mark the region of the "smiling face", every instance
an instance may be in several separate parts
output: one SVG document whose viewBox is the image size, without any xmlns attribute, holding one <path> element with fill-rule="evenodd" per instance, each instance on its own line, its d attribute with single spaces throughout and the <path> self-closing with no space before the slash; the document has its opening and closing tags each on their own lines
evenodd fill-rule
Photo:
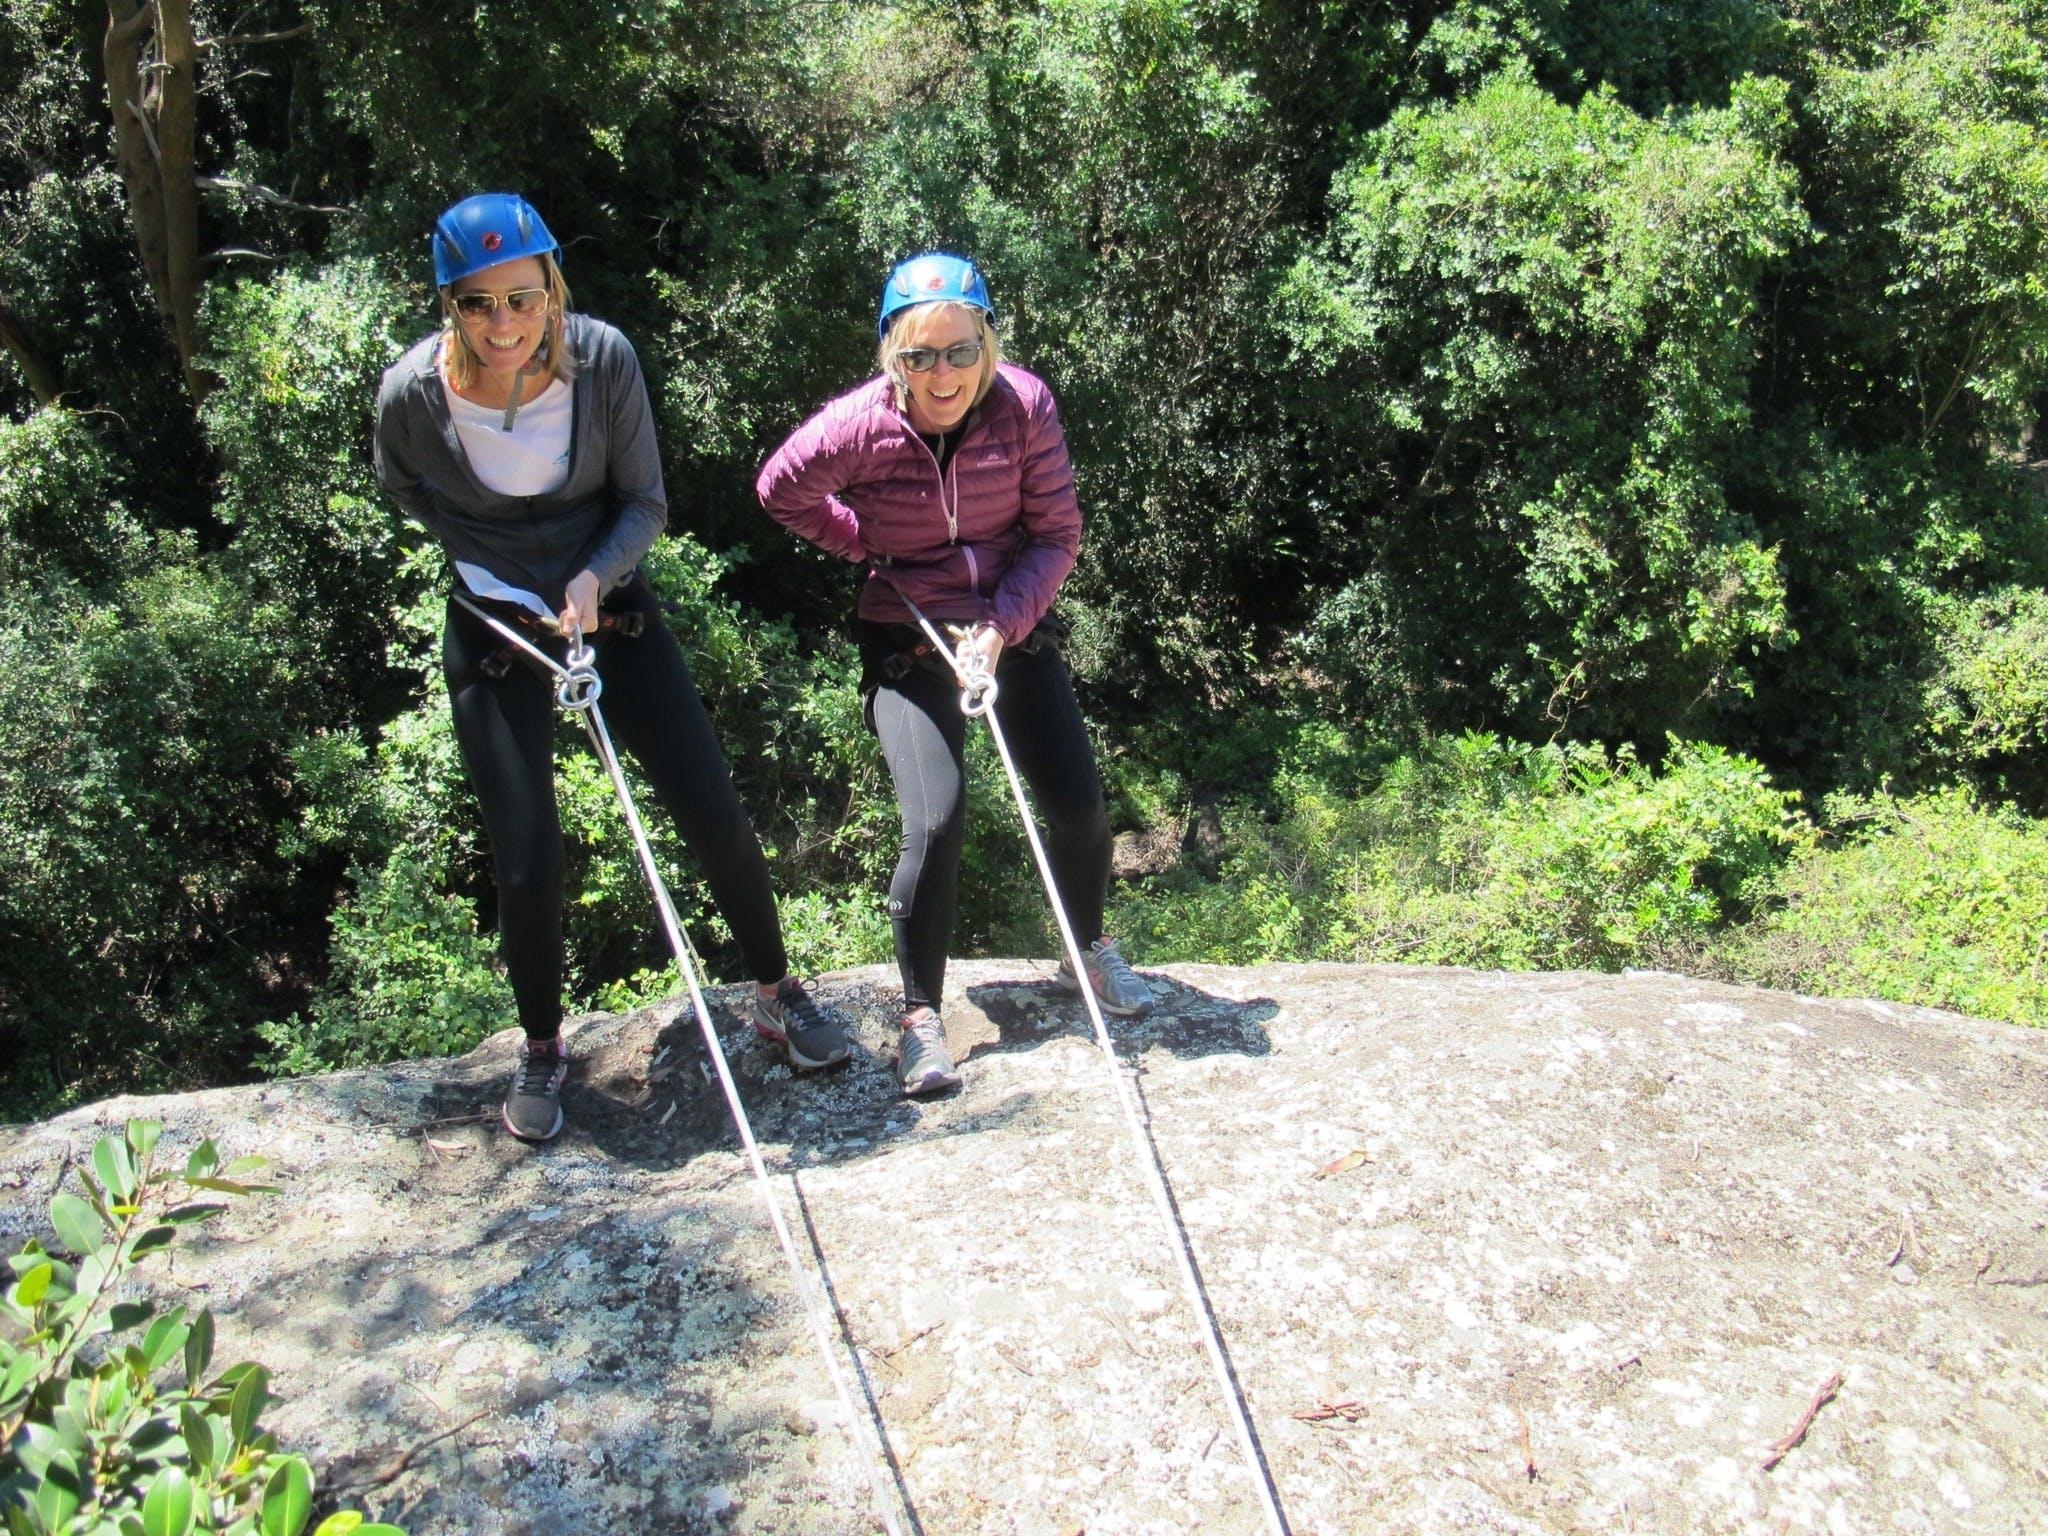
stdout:
<svg viewBox="0 0 2048 1536">
<path fill-rule="evenodd" d="M 483 368 L 503 385 L 534 357 L 546 335 L 552 303 L 531 314 L 515 314 L 510 305 L 500 301 L 487 319 L 476 319 L 463 315 L 458 307 L 455 323 Z M 539 257 L 527 257 L 489 267 L 457 281 L 449 290 L 453 299 L 469 293 L 488 293 L 502 298 L 510 292 L 548 288 L 547 272 Z"/>
<path fill-rule="evenodd" d="M 954 368 L 941 356 L 930 370 L 915 374 L 893 364 L 891 370 L 906 391 L 908 414 L 912 425 L 921 433 L 942 434 L 959 425 L 981 394 L 983 383 L 994 367 L 993 349 L 985 344 L 981 359 L 964 369 Z M 962 342 L 986 341 L 978 309 L 960 303 L 933 303 L 904 310 L 890 331 L 890 354 L 907 347 L 929 348 L 939 352 Z"/>
</svg>

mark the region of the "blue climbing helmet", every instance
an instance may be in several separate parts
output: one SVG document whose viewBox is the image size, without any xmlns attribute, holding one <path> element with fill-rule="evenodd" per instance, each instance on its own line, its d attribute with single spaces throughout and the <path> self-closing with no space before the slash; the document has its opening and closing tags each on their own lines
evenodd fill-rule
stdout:
<svg viewBox="0 0 2048 1536">
<path fill-rule="evenodd" d="M 982 309 L 993 324 L 996 312 L 986 283 L 977 267 L 967 259 L 947 253 L 927 253 L 902 262 L 892 272 L 883 290 L 878 321 L 878 339 L 887 337 L 893 316 L 903 309 L 931 302 L 962 302 Z"/>
<path fill-rule="evenodd" d="M 510 260 L 555 253 L 561 249 L 536 210 L 523 197 L 508 193 L 484 193 L 457 202 L 438 217 L 431 240 L 436 286 L 444 288 L 474 273 Z"/>
</svg>

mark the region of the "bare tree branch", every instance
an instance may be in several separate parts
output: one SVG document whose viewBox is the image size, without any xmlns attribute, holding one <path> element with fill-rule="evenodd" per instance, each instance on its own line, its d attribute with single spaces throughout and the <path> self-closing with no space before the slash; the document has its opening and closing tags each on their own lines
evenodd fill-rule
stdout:
<svg viewBox="0 0 2048 1536">
<path fill-rule="evenodd" d="M 337 215 L 349 213 L 349 209 L 342 206 L 316 205 L 299 202 L 263 185 L 230 178 L 200 175 L 194 179 L 200 192 L 233 193 L 249 197 L 265 204 L 299 212 Z"/>
<path fill-rule="evenodd" d="M 168 317 L 158 155 L 141 107 L 142 46 L 153 26 L 154 12 L 146 0 L 108 0 L 109 24 L 103 43 L 103 62 L 114 132 L 115 155 L 128 196 L 131 222 L 158 311 Z"/>
<path fill-rule="evenodd" d="M 315 22 L 308 20 L 293 28 L 273 32 L 224 35 L 198 39 L 195 45 L 200 52 L 281 42 L 311 34 L 315 29 Z"/>
<path fill-rule="evenodd" d="M 160 149 L 156 141 L 149 117 L 141 106 L 132 100 L 127 103 L 128 109 L 141 133 L 149 152 L 152 161 L 160 170 L 162 157 Z"/>
<path fill-rule="evenodd" d="M 129 14 L 117 14 L 114 0 L 110 0 L 110 26 L 105 45 L 107 49 L 133 47 L 154 23 L 153 11 L 148 4 L 139 4 Z"/>
<path fill-rule="evenodd" d="M 203 259 L 203 265 L 210 272 L 216 267 L 230 260 L 252 260 L 275 264 L 285 259 L 274 254 L 244 247 L 223 247 L 208 253 Z"/>
<path fill-rule="evenodd" d="M 195 175 L 197 57 L 190 23 L 189 0 L 157 0 L 159 38 L 166 70 L 160 79 L 157 112 L 158 141 L 161 148 L 164 202 L 174 331 L 194 401 L 203 400 L 212 382 L 198 366 L 197 316 L 201 281 L 198 244 L 198 208 Z"/>
</svg>

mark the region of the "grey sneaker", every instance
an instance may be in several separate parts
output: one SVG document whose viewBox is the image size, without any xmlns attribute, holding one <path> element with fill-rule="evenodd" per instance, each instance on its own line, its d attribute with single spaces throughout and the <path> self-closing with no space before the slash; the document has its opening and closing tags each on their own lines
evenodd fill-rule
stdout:
<svg viewBox="0 0 2048 1536">
<path fill-rule="evenodd" d="M 1115 940 L 1106 936 L 1097 940 L 1084 952 L 1083 963 L 1091 986 L 1103 1011 L 1121 1017 L 1142 1015 L 1150 1009 L 1153 999 L 1148 988 L 1120 953 Z M 1056 980 L 1062 988 L 1078 994 L 1080 990 L 1070 960 L 1062 959 Z"/>
<path fill-rule="evenodd" d="M 772 1001 L 763 1001 L 757 988 L 753 993 L 752 1022 L 757 1033 L 776 1047 L 795 1068 L 811 1071 L 845 1062 L 851 1052 L 851 1038 L 843 1021 L 819 1006 L 799 980 L 786 979 Z"/>
<path fill-rule="evenodd" d="M 962 1080 L 951 1059 L 946 1045 L 943 1025 L 936 1013 L 925 1007 L 904 1018 L 899 1043 L 898 1075 L 903 1096 L 912 1097 L 936 1094 L 959 1086 Z"/>
<path fill-rule="evenodd" d="M 510 1134 L 527 1142 L 547 1141 L 559 1133 L 565 1123 L 560 1100 L 570 1058 L 558 1036 L 553 1042 L 539 1043 L 528 1039 L 521 1043 L 519 1063 L 502 1109 L 503 1124 Z"/>
</svg>

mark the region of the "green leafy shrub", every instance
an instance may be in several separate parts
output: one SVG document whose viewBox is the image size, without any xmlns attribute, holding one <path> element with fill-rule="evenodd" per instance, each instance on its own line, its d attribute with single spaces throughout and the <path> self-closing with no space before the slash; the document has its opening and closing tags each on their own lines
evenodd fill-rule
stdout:
<svg viewBox="0 0 2048 1536">
<path fill-rule="evenodd" d="M 1840 797 L 1825 806 L 1832 835 L 1797 854 L 1769 884 L 1770 905 L 1755 923 L 1722 937 L 1706 958 L 1715 969 L 1735 979 L 1827 995 L 1873 996 L 2039 1026 L 2048 1020 L 2048 824 L 1981 802 L 1971 791 L 1959 788 L 1904 800 Z"/>
<path fill-rule="evenodd" d="M 1981 638 L 1992 673 L 2005 646 L 1993 636 L 2000 592 L 2048 587 L 2048 496 L 2012 450 L 2038 429 L 2048 356 L 2048 134 L 2048 41 L 2036 7 L 2007 0 L 1954 0 L 1925 7 L 1820 6 L 1810 14 L 1823 46 L 1806 62 L 1811 81 L 1795 109 L 1805 202 L 1826 238 L 1803 247 L 1784 272 L 1769 410 L 1759 411 L 1761 470 L 1752 492 L 1766 536 L 1778 545 L 1798 641 L 1759 666 L 1757 709 L 1734 712 L 1729 726 L 1821 790 L 1938 785 L 1961 775 L 2010 786 L 2038 806 L 2044 786 L 2037 754 L 1987 753 L 2017 701 L 1971 658 Z"/>
<path fill-rule="evenodd" d="M 331 916 L 330 970 L 302 1016 L 258 1028 L 270 1049 L 262 1065 L 278 1075 L 295 1075 L 395 1059 L 463 1054 L 492 1032 L 513 1025 L 510 990 L 496 972 L 494 944 L 478 931 L 474 903 L 436 889 L 428 873 L 401 851 L 378 870 L 351 870 L 352 892 Z"/>
<path fill-rule="evenodd" d="M 1659 768 L 1595 746 L 1527 746 L 1476 733 L 1437 741 L 1384 767 L 1363 794 L 1330 785 L 1332 744 L 1313 728 L 1303 764 L 1276 777 L 1276 805 L 1263 814 L 1241 803 L 1224 816 L 1226 854 L 1214 881 L 1185 870 L 1150 882 L 1120 901 L 1111 926 L 1132 936 L 1143 956 L 1241 963 L 1274 959 L 1390 960 L 1512 968 L 1613 967 L 1653 960 L 1744 911 L 1778 861 L 1807 835 L 1794 796 L 1773 787 L 1758 764 L 1709 745 L 1674 741 Z"/>
<path fill-rule="evenodd" d="M 221 382 L 203 410 L 207 437 L 224 465 L 216 513 L 233 528 L 235 557 L 262 598 L 294 616 L 288 638 L 307 685 L 297 714 L 323 721 L 348 720 L 390 687 L 379 664 L 390 613 L 403 599 L 399 522 L 375 482 L 368 449 L 379 377 L 411 335 L 429 330 L 427 296 L 393 282 L 378 263 L 359 258 L 219 288 L 204 310 L 206 345 Z"/>
<path fill-rule="evenodd" d="M 146 559 L 149 545 L 140 523 L 126 504 L 125 468 L 118 453 L 81 413 L 51 406 L 14 423 L 0 418 L 0 592 L 16 602 L 52 579 L 61 579 L 102 594 Z"/>
<path fill-rule="evenodd" d="M 1830 239 L 1812 253 L 1817 277 L 1872 296 L 1868 307 L 1834 306 L 1814 318 L 1837 374 L 1842 423 L 1925 445 L 1951 435 L 1992 432 L 2009 441 L 2036 416 L 2035 396 L 2048 378 L 2048 286 L 2041 279 L 2048 243 L 2048 34 L 2029 0 L 1954 0 L 1925 8 L 1912 32 L 1860 56 L 1822 55 L 1802 111 L 1820 138 L 1809 195 Z"/>
<path fill-rule="evenodd" d="M 0 1513 L 11 1536 L 299 1536 L 311 1520 L 315 1478 L 304 1457 L 283 1453 L 259 1420 L 270 1399 L 268 1371 L 252 1362 L 212 1371 L 215 1321 L 210 1309 L 159 1311 L 149 1302 L 119 1299 L 135 1265 L 175 1243 L 179 1229 L 221 1212 L 221 1203 L 177 1202 L 184 1191 L 242 1197 L 271 1189 L 243 1181 L 265 1161 L 246 1157 L 222 1166 L 212 1141 L 201 1142 L 178 1171 L 156 1165 L 160 1122 L 131 1119 L 122 1135 L 103 1137 L 76 1176 L 83 1195 L 60 1191 L 49 1204 L 55 1244 L 32 1239 L 7 1261 L 12 1279 L 0 1297 Z M 395 1526 L 364 1524 L 361 1514 L 347 1510 L 324 1519 L 314 1536 L 404 1536 Z"/>
<path fill-rule="evenodd" d="M 2040 805 L 2041 779 L 2036 765 L 2048 750 L 2048 592 L 2010 586 L 1952 606 L 1953 616 L 1945 628 L 1940 669 L 1929 691 L 1928 712 L 1930 734 L 1952 759 L 1995 765 Z"/>
</svg>

